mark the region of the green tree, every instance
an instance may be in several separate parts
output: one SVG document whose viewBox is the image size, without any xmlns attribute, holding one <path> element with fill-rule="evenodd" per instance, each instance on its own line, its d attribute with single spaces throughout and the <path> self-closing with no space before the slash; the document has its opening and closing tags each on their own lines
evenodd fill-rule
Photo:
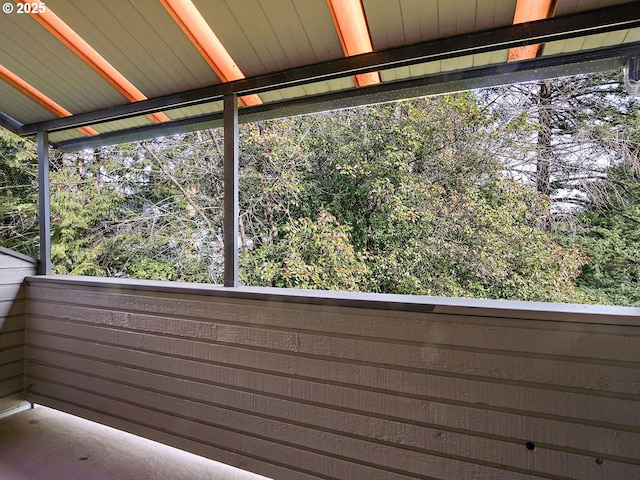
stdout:
<svg viewBox="0 0 640 480">
<path fill-rule="evenodd" d="M 18 137 L 0 126 L 0 245 L 33 256 L 37 256 L 39 247 L 38 238 L 37 180 L 37 150 L 35 145 L 31 140 Z"/>
<path fill-rule="evenodd" d="M 349 230 L 346 226 L 340 225 L 330 213 L 323 211 L 315 222 L 307 218 L 295 219 L 282 227 L 278 242 L 265 244 L 262 248 L 252 252 L 245 252 L 242 259 L 242 279 L 246 284 L 292 288 L 356 291 L 361 289 L 361 283 L 368 271 L 362 255 L 355 252 L 348 235 Z"/>
<path fill-rule="evenodd" d="M 505 175 L 505 160 L 514 154 L 518 141 L 531 136 L 531 124 L 522 114 L 507 121 L 472 92 L 245 125 L 241 127 L 240 210 L 241 278 L 248 284 L 259 285 L 488 298 L 585 302 L 589 297 L 576 289 L 574 282 L 586 257 L 570 241 L 561 247 L 543 227 L 550 217 L 550 200 L 531 185 Z M 54 256 L 57 272 L 191 281 L 220 282 L 222 271 L 222 132 L 210 130 L 74 155 L 53 155 L 52 182 Z"/>
<path fill-rule="evenodd" d="M 52 258 L 55 273 L 191 281 L 211 281 L 207 258 L 198 246 L 201 222 L 191 197 L 196 194 L 187 181 L 187 168 L 179 162 L 183 145 L 178 137 L 171 143 L 161 140 L 98 150 L 90 154 L 80 153 L 76 155 L 52 155 Z"/>
<path fill-rule="evenodd" d="M 94 154 L 81 154 L 70 156 L 64 156 L 54 153 L 51 157 L 52 168 L 50 173 L 51 191 L 52 261 L 55 273 L 81 275 L 108 275 L 112 259 L 118 254 L 109 245 L 111 233 L 109 229 L 121 220 L 126 221 L 126 198 L 117 188 L 115 184 L 103 181 L 105 175 L 109 175 L 111 168 L 119 168 L 115 165 L 103 160 L 96 151 Z"/>
<path fill-rule="evenodd" d="M 460 94 L 323 114 L 301 118 L 288 131 L 287 140 L 303 146 L 294 168 L 297 178 L 303 179 L 305 187 L 295 191 L 295 202 L 278 195 L 271 202 L 286 205 L 289 218 L 318 219 L 328 211 L 337 222 L 332 227 L 341 240 L 348 238 L 357 257 L 367 268 L 346 261 L 343 270 L 352 272 L 360 289 L 377 292 L 560 301 L 579 301 L 584 299 L 571 282 L 583 260 L 577 251 L 560 247 L 550 235 L 540 230 L 538 214 L 548 215 L 548 202 L 530 188 L 505 179 L 493 154 L 500 146 L 501 136 L 495 132 L 493 118 L 478 108 L 472 94 Z M 277 246 L 304 227 L 284 217 L 276 235 L 257 235 L 255 244 L 244 255 L 244 267 L 253 269 L 243 277 L 253 284 L 274 284 L 273 279 L 282 279 L 287 264 L 310 265 L 299 259 L 313 258 L 320 248 L 315 242 L 303 241 Z M 291 249 L 302 253 L 297 257 L 286 257 Z M 267 260 L 275 253 L 278 261 Z"/>
<path fill-rule="evenodd" d="M 609 184 L 616 184 L 615 195 L 610 196 L 610 201 L 604 205 L 593 205 L 581 216 L 578 230 L 574 236 L 565 241 L 574 241 L 588 255 L 588 261 L 582 268 L 582 274 L 578 277 L 577 285 L 599 303 L 617 305 L 640 306 L 640 174 L 637 169 L 626 166 L 620 166 L 609 170 Z"/>
</svg>

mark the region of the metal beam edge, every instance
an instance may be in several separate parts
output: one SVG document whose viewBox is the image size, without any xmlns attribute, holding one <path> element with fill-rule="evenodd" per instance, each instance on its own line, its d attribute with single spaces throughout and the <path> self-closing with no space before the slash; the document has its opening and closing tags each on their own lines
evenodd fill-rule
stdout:
<svg viewBox="0 0 640 480">
<path fill-rule="evenodd" d="M 20 122 L 16 120 L 12 117 L 0 111 L 0 125 L 15 134 L 20 136 L 24 135 L 24 126 Z"/>
<path fill-rule="evenodd" d="M 73 116 L 24 126 L 23 134 L 33 134 L 43 130 L 51 132 L 90 125 L 219 100 L 227 94 L 247 95 L 324 80 L 328 80 L 378 70 L 515 47 L 531 44 L 572 38 L 580 36 L 636 27 L 640 27 L 640 0 L 629 3 L 576 14 L 556 17 L 480 32 L 343 58 L 202 88 Z"/>
<path fill-rule="evenodd" d="M 585 52 L 558 55 L 527 60 L 515 63 L 493 65 L 394 82 L 385 83 L 356 90 L 347 90 L 241 109 L 238 114 L 240 123 L 313 113 L 325 110 L 339 109 L 416 97 L 530 81 L 595 71 L 606 71 L 621 67 L 627 56 L 640 51 L 640 42 Z M 55 144 L 56 148 L 68 152 L 188 132 L 222 126 L 222 112 L 178 120 L 168 123 L 138 127 L 134 129 L 112 132 L 96 136 L 63 141 Z"/>
<path fill-rule="evenodd" d="M 50 167 L 49 160 L 49 144 L 47 132 L 38 132 L 37 136 L 38 144 L 38 185 L 39 223 L 40 250 L 39 255 L 39 275 L 50 275 L 52 271 L 51 258 L 51 237 L 50 188 L 49 171 Z"/>
<path fill-rule="evenodd" d="M 4 247 L 0 246 L 0 254 L 2 254 L 16 258 L 34 265 L 38 265 L 39 261 L 38 259 L 21 253 Z"/>
<path fill-rule="evenodd" d="M 223 164 L 224 188 L 223 196 L 224 200 L 223 217 L 224 270 L 224 287 L 237 287 L 239 283 L 239 257 L 238 240 L 239 196 L 239 172 L 238 121 L 238 100 L 236 94 L 231 94 L 224 97 L 223 125 L 224 129 L 224 159 Z"/>
</svg>

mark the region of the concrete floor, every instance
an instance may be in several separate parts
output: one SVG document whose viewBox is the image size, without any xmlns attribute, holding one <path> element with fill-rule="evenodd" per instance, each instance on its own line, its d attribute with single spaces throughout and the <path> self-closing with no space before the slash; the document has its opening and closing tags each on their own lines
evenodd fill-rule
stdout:
<svg viewBox="0 0 640 480">
<path fill-rule="evenodd" d="M 117 430 L 41 406 L 37 406 L 33 409 L 26 409 L 0 419 L 0 480 L 145 480 L 149 479 L 176 480 L 258 480 L 265 478 Z"/>
</svg>

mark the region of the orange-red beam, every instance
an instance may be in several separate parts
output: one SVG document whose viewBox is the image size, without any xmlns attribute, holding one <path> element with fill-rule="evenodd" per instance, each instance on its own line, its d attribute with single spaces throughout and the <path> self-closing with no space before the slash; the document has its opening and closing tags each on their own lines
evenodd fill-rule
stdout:
<svg viewBox="0 0 640 480">
<path fill-rule="evenodd" d="M 552 15 L 553 4 L 553 0 L 518 0 L 516 6 L 513 22 L 513 25 L 547 18 Z M 540 52 L 540 44 L 522 46 L 509 49 L 508 58 L 508 62 L 536 58 Z"/>
<path fill-rule="evenodd" d="M 109 83 L 130 102 L 134 102 L 147 99 L 147 97 L 130 82 L 114 67 L 70 27 L 51 10 L 48 5 L 41 9 L 33 9 L 32 17 Z M 165 122 L 171 119 L 163 113 L 155 113 L 148 115 L 155 123 Z M 18 3 L 35 3 L 27 0 L 14 0 Z M 45 3 L 39 1 L 36 3 Z"/>
<path fill-rule="evenodd" d="M 0 64 L 0 78 L 38 104 L 59 117 L 65 117 L 73 115 L 70 112 L 47 96 L 18 76 Z M 99 132 L 90 127 L 83 127 L 78 129 L 83 133 L 87 135 L 94 135 Z"/>
<path fill-rule="evenodd" d="M 222 43 L 215 34 L 200 12 L 190 0 L 160 0 L 164 7 L 223 83 L 246 78 Z M 244 106 L 258 105 L 262 103 L 258 95 L 247 95 L 239 98 L 239 103 Z"/>
<path fill-rule="evenodd" d="M 327 0 L 328 4 L 345 56 L 351 56 L 365 53 L 369 53 L 373 51 L 372 43 L 361 0 Z M 380 76 L 378 72 L 367 73 L 356 75 L 356 82 L 358 86 L 370 85 L 380 83 Z"/>
</svg>

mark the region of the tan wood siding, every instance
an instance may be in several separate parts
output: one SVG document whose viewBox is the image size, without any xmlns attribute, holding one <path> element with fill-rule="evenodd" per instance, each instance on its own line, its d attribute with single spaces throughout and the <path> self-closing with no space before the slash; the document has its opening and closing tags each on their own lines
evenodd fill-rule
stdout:
<svg viewBox="0 0 640 480">
<path fill-rule="evenodd" d="M 29 400 L 83 416 L 278 479 L 409 479 L 481 478 L 502 479 L 583 479 L 640 478 L 640 310 L 552 306 L 491 302 L 464 302 L 436 305 L 387 301 L 376 308 L 334 298 L 329 306 L 313 300 L 276 298 L 253 291 L 147 282 L 35 277 L 29 279 L 26 343 L 26 383 Z"/>
<path fill-rule="evenodd" d="M 23 402 L 24 344 L 26 290 L 23 279 L 36 273 L 36 265 L 34 261 L 0 247 L 0 412 L 16 407 Z"/>
</svg>

